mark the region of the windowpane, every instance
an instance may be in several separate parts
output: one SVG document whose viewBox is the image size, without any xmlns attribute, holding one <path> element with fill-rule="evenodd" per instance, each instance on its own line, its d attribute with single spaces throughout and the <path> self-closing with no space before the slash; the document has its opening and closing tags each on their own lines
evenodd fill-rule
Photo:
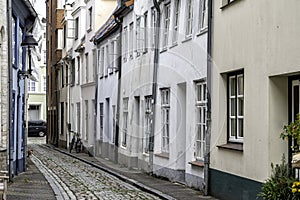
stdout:
<svg viewBox="0 0 300 200">
<path fill-rule="evenodd" d="M 231 110 L 230 114 L 232 115 L 230 116 L 235 116 L 236 114 L 236 99 L 234 98 L 232 99 L 230 99 L 230 109 L 231 107 L 230 111 Z"/>
<path fill-rule="evenodd" d="M 239 119 L 238 122 L 238 137 L 243 137 L 243 130 L 244 132 L 243 127 L 243 119 Z"/>
<path fill-rule="evenodd" d="M 236 135 L 236 119 L 231 119 L 230 122 L 230 131 L 231 137 L 235 137 Z"/>
<path fill-rule="evenodd" d="M 229 89 L 228 93 L 229 109 L 228 117 L 229 135 L 229 140 L 232 141 L 241 142 L 243 141 L 244 131 L 243 127 L 244 125 L 244 120 L 243 122 L 244 114 L 244 76 L 243 72 L 238 72 L 234 73 L 231 73 L 234 75 L 229 76 L 228 79 Z"/>
<path fill-rule="evenodd" d="M 230 96 L 235 96 L 236 92 L 236 78 L 234 77 L 230 77 Z"/>
<path fill-rule="evenodd" d="M 242 98 L 238 98 L 238 116 L 243 116 L 244 112 L 243 106 L 244 104 L 244 99 Z"/>
<path fill-rule="evenodd" d="M 241 75 L 239 76 L 238 77 L 238 86 L 237 84 L 238 88 L 238 95 L 243 95 L 244 91 L 244 83 L 243 76 Z"/>
</svg>

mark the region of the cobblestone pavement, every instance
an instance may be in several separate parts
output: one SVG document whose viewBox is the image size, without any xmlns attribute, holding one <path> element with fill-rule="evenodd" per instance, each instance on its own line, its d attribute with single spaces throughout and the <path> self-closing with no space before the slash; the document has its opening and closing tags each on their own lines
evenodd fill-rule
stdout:
<svg viewBox="0 0 300 200">
<path fill-rule="evenodd" d="M 60 193 L 57 199 L 92 199 L 90 200 L 99 199 L 107 199 L 111 200 L 124 199 L 133 199 L 137 200 L 144 199 L 159 199 L 159 198 L 138 189 L 124 182 L 109 174 L 82 162 L 74 158 L 72 158 L 49 148 L 44 145 L 38 144 L 29 144 L 28 148 L 33 150 L 33 155 L 31 155 L 31 159 L 45 176 L 48 180 L 56 193 Z"/>
</svg>

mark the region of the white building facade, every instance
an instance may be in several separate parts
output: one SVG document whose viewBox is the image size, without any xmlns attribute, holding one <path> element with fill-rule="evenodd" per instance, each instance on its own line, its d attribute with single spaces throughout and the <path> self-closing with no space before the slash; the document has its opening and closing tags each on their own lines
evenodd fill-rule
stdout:
<svg viewBox="0 0 300 200">
<path fill-rule="evenodd" d="M 97 45 L 97 59 L 98 63 L 97 72 L 97 110 L 97 131 L 95 137 L 95 155 L 100 156 L 104 158 L 108 158 L 113 161 L 116 161 L 117 146 L 115 145 L 116 141 L 117 127 L 116 128 L 117 116 L 118 97 L 119 91 L 119 75 L 121 46 L 120 43 L 120 30 L 119 26 L 112 15 L 111 16 L 104 25 L 100 28 L 95 36 L 95 42 Z"/>
<path fill-rule="evenodd" d="M 206 127 L 207 96 L 206 83 L 207 75 L 206 71 L 207 67 L 207 23 L 208 15 L 207 0 L 201 0 L 197 1 L 191 0 L 184 1 L 180 0 L 162 1 L 160 5 L 161 14 L 159 46 L 159 57 L 155 119 L 153 171 L 156 175 L 165 177 L 173 181 L 183 182 L 190 186 L 201 190 L 205 190 L 204 172 L 205 168 L 204 164 L 205 156 L 207 156 L 205 149 L 206 142 L 205 140 L 207 132 Z"/>
<path fill-rule="evenodd" d="M 283 126 L 294 120 L 296 115 L 299 111 L 299 70 L 300 60 L 296 52 L 299 52 L 299 38 L 300 30 L 295 20 L 299 17 L 300 2 L 291 0 L 287 5 L 285 1 L 225 1 L 213 0 L 212 47 L 212 115 L 210 181 L 211 195 L 228 199 L 255 199 L 261 188 L 261 184 L 271 175 L 271 163 L 277 164 L 281 162 L 282 154 L 288 159 L 288 147 L 292 146 L 278 137 L 283 130 Z"/>
</svg>

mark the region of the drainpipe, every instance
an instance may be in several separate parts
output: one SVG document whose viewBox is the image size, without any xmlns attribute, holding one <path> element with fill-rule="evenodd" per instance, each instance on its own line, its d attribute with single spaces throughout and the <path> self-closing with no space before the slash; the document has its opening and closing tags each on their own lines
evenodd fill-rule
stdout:
<svg viewBox="0 0 300 200">
<path fill-rule="evenodd" d="M 7 0 L 7 19 L 8 45 L 8 94 L 8 101 L 9 103 L 7 125 L 8 125 L 8 144 L 9 148 L 8 153 L 8 164 L 9 180 L 12 181 L 13 175 L 13 142 L 12 140 L 13 138 L 12 133 L 13 135 L 12 129 L 13 131 L 12 123 L 13 119 L 12 118 L 12 107 L 12 95 L 13 97 L 12 89 L 13 83 L 12 78 L 13 74 L 12 61 L 12 25 L 11 27 L 12 19 L 12 0 Z"/>
<path fill-rule="evenodd" d="M 154 57 L 153 74 L 152 93 L 152 126 L 149 139 L 149 169 L 151 174 L 153 173 L 154 157 L 154 139 L 155 125 L 156 107 L 157 87 L 158 64 L 159 58 L 159 43 L 160 23 L 160 19 L 161 15 L 160 4 L 156 1 L 158 0 L 153 0 L 153 3 L 157 12 L 156 16 L 157 16 L 156 20 L 155 33 L 155 42 Z"/>
<path fill-rule="evenodd" d="M 205 184 L 204 193 L 206 195 L 208 195 L 209 191 L 209 174 L 210 154 L 210 149 L 211 129 L 211 86 L 212 82 L 211 77 L 212 59 L 211 55 L 212 49 L 211 42 L 212 44 L 212 22 L 213 24 L 212 17 L 212 0 L 208 0 L 208 29 L 207 50 L 207 99 L 207 125 L 206 140 L 205 153 L 206 151 L 204 158 L 204 180 Z"/>
<path fill-rule="evenodd" d="M 118 59 L 118 85 L 117 104 L 116 119 L 116 123 L 115 142 L 115 153 L 114 162 L 117 163 L 118 163 L 118 156 L 119 138 L 119 132 L 120 128 L 119 124 L 120 120 L 120 113 L 121 87 L 122 68 L 122 50 L 121 46 L 122 42 L 122 21 L 118 19 L 116 19 L 117 24 L 120 26 L 119 37 L 119 43 L 120 45 L 118 50 L 119 50 L 118 54 L 120 55 Z"/>
</svg>

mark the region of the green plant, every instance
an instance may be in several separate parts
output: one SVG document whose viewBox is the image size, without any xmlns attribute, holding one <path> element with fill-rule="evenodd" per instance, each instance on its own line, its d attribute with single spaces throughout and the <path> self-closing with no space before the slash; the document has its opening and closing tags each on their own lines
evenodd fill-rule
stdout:
<svg viewBox="0 0 300 200">
<path fill-rule="evenodd" d="M 262 190 L 258 195 L 258 197 L 261 197 L 266 200 L 290 200 L 295 199 L 292 192 L 292 187 L 293 183 L 295 180 L 294 179 L 289 177 L 289 169 L 285 159 L 285 158 L 284 154 L 281 161 L 281 164 L 277 164 L 276 163 L 275 168 L 273 163 L 271 164 L 272 172 L 271 176 L 266 181 L 262 186 Z"/>
<path fill-rule="evenodd" d="M 292 139 L 296 140 L 296 144 L 293 146 L 291 148 L 296 151 L 299 151 L 299 145 L 297 144 L 300 144 L 300 114 L 297 114 L 296 119 L 295 121 L 290 123 L 290 124 L 284 126 L 283 131 L 280 135 L 280 138 L 285 139 L 287 139 L 291 137 Z"/>
</svg>

